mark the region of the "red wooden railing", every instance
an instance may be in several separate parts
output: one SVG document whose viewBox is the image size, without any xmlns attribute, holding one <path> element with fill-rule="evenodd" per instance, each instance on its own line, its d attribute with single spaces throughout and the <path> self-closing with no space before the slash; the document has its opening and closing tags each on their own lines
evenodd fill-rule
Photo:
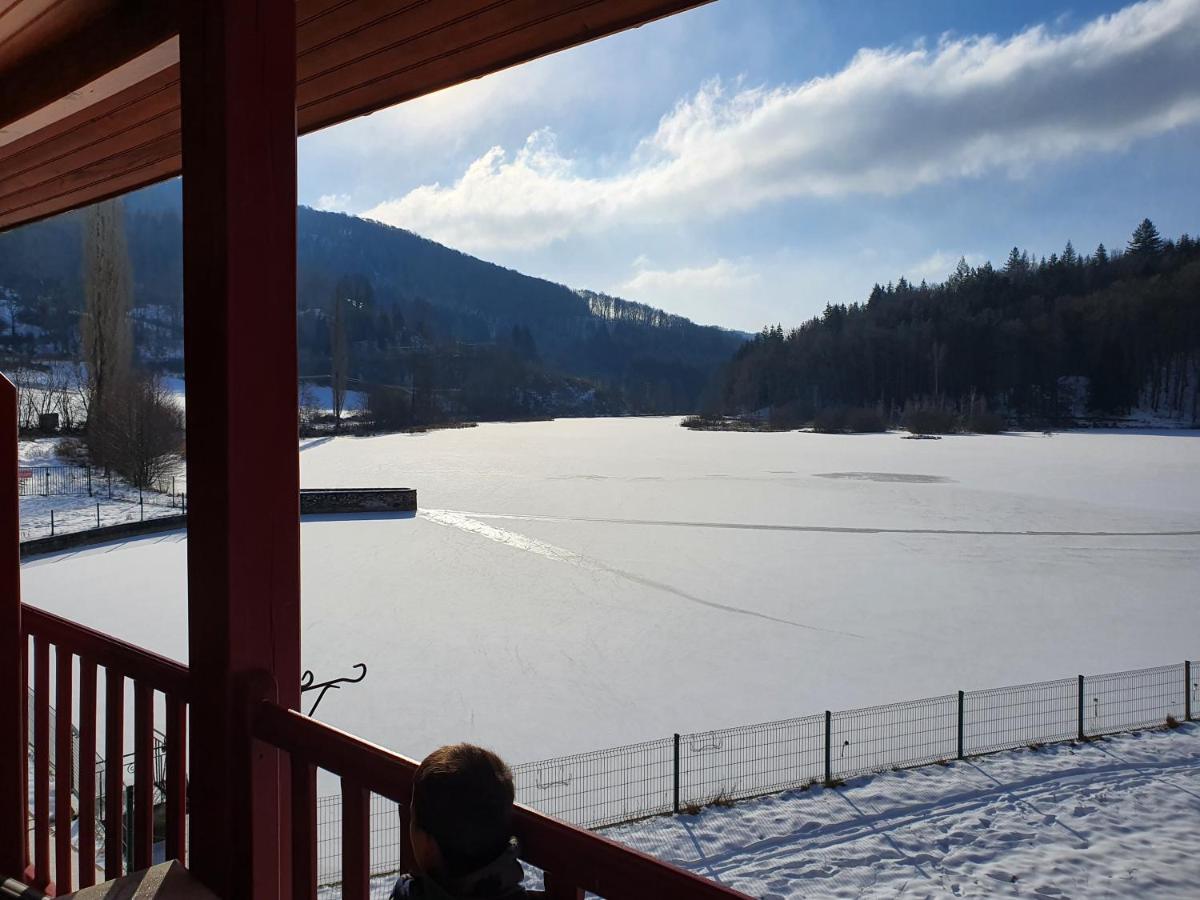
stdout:
<svg viewBox="0 0 1200 900">
<path fill-rule="evenodd" d="M 26 641 L 32 715 L 22 718 L 32 722 L 33 838 L 26 880 L 60 894 L 95 883 L 98 850 L 96 822 L 96 755 L 100 716 L 98 672 L 104 673 L 103 731 L 104 735 L 103 834 L 104 878 L 122 875 L 124 852 L 124 780 L 126 680 L 133 688 L 133 749 L 132 868 L 150 866 L 154 841 L 154 730 L 157 693 L 165 708 L 165 780 L 159 785 L 166 803 L 165 857 L 186 860 L 186 725 L 190 688 L 188 667 L 36 608 L 22 605 L 22 628 Z M 344 900 L 366 900 L 370 892 L 370 796 L 374 792 L 399 804 L 402 869 L 411 864 L 406 816 L 416 762 L 264 699 L 251 708 L 254 739 L 283 751 L 290 759 L 291 820 L 290 831 L 293 896 L 303 899 L 317 897 L 317 769 L 324 769 L 341 779 L 343 806 L 341 833 Z M 601 837 L 520 806 L 513 822 L 524 860 L 543 871 L 547 896 L 580 900 L 586 891 L 611 900 L 656 900 L 679 897 L 713 900 L 746 896 Z M 72 802 L 78 802 L 78 874 L 75 878 L 71 841 Z M 78 705 L 78 738 L 70 711 Z M 51 692 L 54 696 L 54 724 L 51 730 Z M 51 811 L 52 746 L 54 807 Z"/>
<path fill-rule="evenodd" d="M 340 777 L 343 801 L 342 844 L 343 900 L 366 900 L 370 892 L 369 798 L 372 792 L 397 802 L 400 812 L 401 867 L 411 865 L 407 814 L 416 762 L 271 702 L 263 700 L 253 719 L 255 738 L 283 751 L 291 758 L 291 843 L 293 895 L 297 898 L 317 897 L 316 824 L 316 771 L 321 768 Z M 544 871 L 547 896 L 580 900 L 586 891 L 611 900 L 664 900 L 668 898 L 695 898 L 699 900 L 726 900 L 747 896 L 662 862 L 607 839 L 519 806 L 513 823 L 524 861 Z"/>
<path fill-rule="evenodd" d="M 34 885 L 51 887 L 59 894 L 95 883 L 97 853 L 96 814 L 97 784 L 98 669 L 104 671 L 104 722 L 103 849 L 105 879 L 120 876 L 124 857 L 125 680 L 133 686 L 133 750 L 132 863 L 135 870 L 151 865 L 154 840 L 154 767 L 155 694 L 162 694 L 165 711 L 165 777 L 159 786 L 165 798 L 165 858 L 186 859 L 186 730 L 189 678 L 186 666 L 44 611 L 23 604 L 22 625 L 27 649 L 32 642 L 32 688 L 28 702 L 32 704 L 32 736 L 32 772 L 34 792 L 32 857 L 25 875 Z M 50 658 L 54 655 L 54 808 L 51 814 Z M 71 834 L 73 798 L 78 797 L 78 885 L 74 876 Z M 72 710 L 78 702 L 78 744 L 76 749 Z M 51 854 L 51 823 L 55 837 Z M 78 670 L 78 694 L 73 693 Z"/>
</svg>

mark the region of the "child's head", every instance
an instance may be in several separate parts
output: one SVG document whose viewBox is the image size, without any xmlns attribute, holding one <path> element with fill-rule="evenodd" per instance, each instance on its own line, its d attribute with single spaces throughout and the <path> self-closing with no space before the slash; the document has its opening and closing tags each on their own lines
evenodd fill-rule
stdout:
<svg viewBox="0 0 1200 900">
<path fill-rule="evenodd" d="M 420 869 L 429 874 L 462 875 L 483 867 L 503 852 L 510 838 L 514 791 L 512 773 L 494 752 L 469 744 L 461 743 L 442 747 L 422 760 L 414 776 L 410 829 L 415 858 Z"/>
</svg>

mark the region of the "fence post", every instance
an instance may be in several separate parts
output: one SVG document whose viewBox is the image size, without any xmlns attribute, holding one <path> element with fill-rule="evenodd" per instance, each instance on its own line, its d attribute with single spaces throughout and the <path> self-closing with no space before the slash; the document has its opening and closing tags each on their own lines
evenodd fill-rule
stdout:
<svg viewBox="0 0 1200 900">
<path fill-rule="evenodd" d="M 123 823 L 124 840 L 123 853 L 127 873 L 132 873 L 134 869 L 133 859 L 134 841 L 134 818 L 135 788 L 131 784 L 125 788 L 125 813 Z"/>
<path fill-rule="evenodd" d="M 100 505 L 98 502 L 96 505 L 96 527 L 99 528 L 101 527 L 101 518 Z"/>
<path fill-rule="evenodd" d="M 1192 695 L 1191 660 L 1185 660 L 1184 665 L 1185 699 L 1185 721 L 1191 721 L 1192 717 Z"/>
<path fill-rule="evenodd" d="M 44 468 L 44 496 L 49 496 L 49 492 L 50 472 L 49 467 Z"/>
<path fill-rule="evenodd" d="M 53 537 L 55 532 L 55 517 L 54 510 L 50 510 L 50 536 Z"/>
<path fill-rule="evenodd" d="M 1085 690 L 1085 678 L 1081 673 L 1078 677 L 1078 740 L 1082 742 L 1085 738 L 1085 700 L 1084 696 Z"/>
<path fill-rule="evenodd" d="M 964 722 L 965 692 L 959 689 L 958 694 L 957 738 L 957 758 L 960 760 L 964 759 Z"/>
<path fill-rule="evenodd" d="M 826 709 L 825 716 L 825 782 L 828 786 L 832 781 L 832 762 L 831 747 L 832 741 L 831 712 Z"/>
<path fill-rule="evenodd" d="M 87 480 L 88 490 L 88 494 L 90 498 L 93 494 L 92 483 L 92 469 L 90 465 L 85 467 Z"/>
<path fill-rule="evenodd" d="M 674 733 L 674 767 L 673 790 L 673 806 L 675 814 L 680 813 L 680 734 Z"/>
</svg>

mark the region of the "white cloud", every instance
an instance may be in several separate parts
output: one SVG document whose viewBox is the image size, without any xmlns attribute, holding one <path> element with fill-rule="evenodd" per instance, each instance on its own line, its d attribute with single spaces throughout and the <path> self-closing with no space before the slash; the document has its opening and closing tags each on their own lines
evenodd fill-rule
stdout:
<svg viewBox="0 0 1200 900">
<path fill-rule="evenodd" d="M 1037 26 L 1004 40 L 993 37 L 944 38 L 932 49 L 923 46 L 861 50 L 840 73 L 792 86 L 729 89 L 713 80 L 666 115 L 615 174 L 596 175 L 559 149 L 550 130 L 536 131 L 514 155 L 496 146 L 475 160 L 454 184 L 426 184 L 362 213 L 471 251 L 541 247 L 568 236 L 628 224 L 650 226 L 718 218 L 786 198 L 859 194 L 896 195 L 939 182 L 1000 171 L 1013 177 L 1028 174 L 1036 165 L 1085 153 L 1120 150 L 1136 140 L 1200 120 L 1200 0 L 1146 0 L 1062 35 Z"/>
<path fill-rule="evenodd" d="M 740 320 L 749 313 L 758 313 L 757 294 L 761 286 L 761 276 L 747 264 L 720 258 L 710 265 L 672 269 L 652 269 L 643 255 L 634 261 L 634 274 L 627 280 L 613 287 L 611 292 L 680 313 L 702 323 L 731 321 L 735 317 Z"/>
<path fill-rule="evenodd" d="M 349 194 L 341 193 L 332 193 L 330 194 L 324 194 L 319 197 L 315 205 L 315 209 L 326 211 L 345 211 L 348 207 L 351 199 Z"/>
</svg>

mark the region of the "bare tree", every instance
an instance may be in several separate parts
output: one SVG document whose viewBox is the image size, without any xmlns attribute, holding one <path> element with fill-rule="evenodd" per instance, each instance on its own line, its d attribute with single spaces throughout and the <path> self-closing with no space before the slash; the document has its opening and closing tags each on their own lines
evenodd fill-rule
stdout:
<svg viewBox="0 0 1200 900">
<path fill-rule="evenodd" d="M 331 320 L 331 390 L 335 430 L 339 430 L 344 407 L 348 374 L 348 349 L 345 324 L 345 313 L 346 301 L 341 292 L 339 282 L 339 290 L 335 291 Z"/>
<path fill-rule="evenodd" d="M 138 488 L 153 488 L 179 469 L 183 447 L 184 423 L 183 412 L 157 376 L 140 376 L 130 380 L 124 390 L 107 398 L 105 416 L 94 435 L 89 431 L 93 458 L 98 452 L 108 466 Z"/>
<path fill-rule="evenodd" d="M 340 277 L 334 290 L 331 314 L 331 387 L 333 411 L 335 419 L 335 430 L 339 429 L 345 404 L 349 371 L 349 348 L 347 332 L 348 318 L 351 314 L 362 315 L 373 303 L 373 292 L 370 282 L 365 276 L 355 274 Z"/>
<path fill-rule="evenodd" d="M 81 323 L 82 348 L 89 396 L 87 404 L 91 425 L 108 414 L 107 402 L 125 390 L 129 381 L 132 359 L 132 333 L 129 318 L 132 296 L 132 281 L 121 200 L 107 200 L 87 208 L 84 214 L 83 237 L 83 278 L 85 293 L 85 305 Z"/>
</svg>

